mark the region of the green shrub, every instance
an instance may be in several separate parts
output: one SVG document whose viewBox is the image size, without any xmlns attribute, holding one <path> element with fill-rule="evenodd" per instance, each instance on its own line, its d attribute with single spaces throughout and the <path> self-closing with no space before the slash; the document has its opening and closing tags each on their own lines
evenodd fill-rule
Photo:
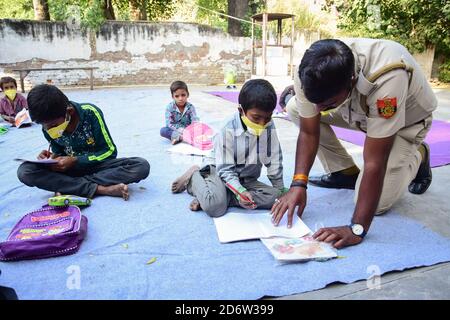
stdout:
<svg viewBox="0 0 450 320">
<path fill-rule="evenodd" d="M 439 67 L 439 72 L 438 77 L 439 81 L 443 82 L 450 83 L 450 59 L 449 59 Z"/>
</svg>

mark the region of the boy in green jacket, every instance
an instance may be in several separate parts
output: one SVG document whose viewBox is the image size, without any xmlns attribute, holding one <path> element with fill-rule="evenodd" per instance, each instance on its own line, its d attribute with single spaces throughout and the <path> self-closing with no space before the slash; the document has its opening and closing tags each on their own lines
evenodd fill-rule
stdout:
<svg viewBox="0 0 450 320">
<path fill-rule="evenodd" d="M 25 162 L 18 169 L 18 178 L 24 184 L 55 192 L 92 198 L 96 195 L 118 196 L 128 200 L 129 194 L 127 185 L 144 179 L 149 175 L 150 165 L 145 159 L 136 157 L 128 158 L 117 158 L 117 150 L 105 122 L 102 111 L 93 104 L 71 102 L 57 87 L 49 85 L 38 85 L 31 90 L 27 98 L 31 118 L 35 122 L 41 124 L 44 136 L 50 142 L 51 150 L 44 150 L 39 154 L 38 159 L 54 158 L 57 162 L 51 166 Z"/>
</svg>

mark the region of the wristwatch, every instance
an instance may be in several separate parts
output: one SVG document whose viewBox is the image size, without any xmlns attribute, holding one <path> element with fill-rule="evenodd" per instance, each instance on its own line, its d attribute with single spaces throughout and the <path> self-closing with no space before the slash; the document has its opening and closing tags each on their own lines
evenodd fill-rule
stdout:
<svg viewBox="0 0 450 320">
<path fill-rule="evenodd" d="M 361 224 L 351 223 L 349 226 L 353 234 L 362 238 L 364 238 L 367 233 L 364 229 L 364 228 Z"/>
</svg>

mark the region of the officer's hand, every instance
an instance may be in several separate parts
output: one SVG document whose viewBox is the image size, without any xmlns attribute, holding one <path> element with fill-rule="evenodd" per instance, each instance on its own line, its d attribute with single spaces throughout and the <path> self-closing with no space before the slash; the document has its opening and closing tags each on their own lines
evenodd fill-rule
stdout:
<svg viewBox="0 0 450 320">
<path fill-rule="evenodd" d="M 60 157 L 54 158 L 59 162 L 51 166 L 51 170 L 53 171 L 60 172 L 66 172 L 76 164 L 77 158 L 75 157 L 64 156 Z"/>
<path fill-rule="evenodd" d="M 293 95 L 294 97 L 295 93 L 294 85 L 289 85 L 291 86 L 287 86 L 283 91 L 280 96 L 279 103 L 282 108 L 285 109 L 287 103 L 286 98 L 288 95 L 292 97 Z"/>
<path fill-rule="evenodd" d="M 299 218 L 302 216 L 304 209 L 306 205 L 307 196 L 306 189 L 301 187 L 293 187 L 284 195 L 276 200 L 271 210 L 273 224 L 277 226 L 281 220 L 286 211 L 288 211 L 288 228 L 292 227 L 294 212 L 297 206 L 298 206 L 297 214 Z"/>
<path fill-rule="evenodd" d="M 316 240 L 325 242 L 330 243 L 334 242 L 333 246 L 338 249 L 348 246 L 356 245 L 362 242 L 363 238 L 358 236 L 354 235 L 349 226 L 340 226 L 342 227 L 337 227 L 323 228 L 319 229 L 313 236 Z"/>
<path fill-rule="evenodd" d="M 242 197 L 240 197 L 238 198 L 240 206 L 246 209 L 256 209 L 256 205 L 253 200 L 251 193 L 247 191 L 240 193 L 249 200 L 251 201 L 247 201 Z"/>
<path fill-rule="evenodd" d="M 42 150 L 40 154 L 38 155 L 37 159 L 40 160 L 47 159 L 51 157 L 52 157 L 52 153 L 50 151 L 46 150 Z"/>
</svg>

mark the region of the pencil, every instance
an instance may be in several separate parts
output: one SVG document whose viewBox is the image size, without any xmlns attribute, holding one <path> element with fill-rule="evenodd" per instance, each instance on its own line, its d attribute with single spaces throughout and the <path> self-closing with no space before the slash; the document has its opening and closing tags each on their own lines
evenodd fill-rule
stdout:
<svg viewBox="0 0 450 320">
<path fill-rule="evenodd" d="M 251 204 L 256 206 L 256 203 L 252 201 L 237 190 L 230 184 L 228 183 L 226 183 L 226 186 L 232 191 L 236 194 L 237 194 L 241 197 L 246 201 L 251 203 Z"/>
<path fill-rule="evenodd" d="M 47 152 L 48 150 L 48 155 L 50 155 L 46 158 L 50 158 L 51 142 L 50 144 L 49 142 L 49 146 Z"/>
</svg>

